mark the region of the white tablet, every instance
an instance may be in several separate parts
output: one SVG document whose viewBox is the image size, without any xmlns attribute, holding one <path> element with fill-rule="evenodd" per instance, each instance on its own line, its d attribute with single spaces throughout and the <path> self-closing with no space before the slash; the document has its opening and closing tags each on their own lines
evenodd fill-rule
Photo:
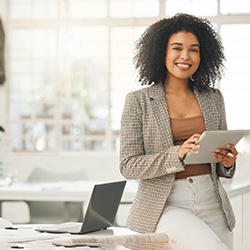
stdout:
<svg viewBox="0 0 250 250">
<path fill-rule="evenodd" d="M 207 131 L 203 132 L 199 139 L 200 140 L 196 143 L 200 145 L 200 149 L 196 149 L 200 152 L 198 154 L 188 153 L 187 154 L 183 160 L 185 164 L 193 164 L 212 163 L 219 162 L 210 154 L 217 148 L 226 148 L 226 144 L 231 144 L 235 145 L 246 135 L 250 133 L 250 130 L 219 130 L 217 131 Z"/>
</svg>

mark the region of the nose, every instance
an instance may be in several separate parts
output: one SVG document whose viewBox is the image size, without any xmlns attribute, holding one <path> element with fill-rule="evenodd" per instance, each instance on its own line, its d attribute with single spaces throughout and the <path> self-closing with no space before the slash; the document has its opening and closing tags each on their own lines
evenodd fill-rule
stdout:
<svg viewBox="0 0 250 250">
<path fill-rule="evenodd" d="M 181 59 L 185 60 L 189 60 L 190 59 L 189 52 L 186 50 L 182 50 L 181 57 Z"/>
</svg>

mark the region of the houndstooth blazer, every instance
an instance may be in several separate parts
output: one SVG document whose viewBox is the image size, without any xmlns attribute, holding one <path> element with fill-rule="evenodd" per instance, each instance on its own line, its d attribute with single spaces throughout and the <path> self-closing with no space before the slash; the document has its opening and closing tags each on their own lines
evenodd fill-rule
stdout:
<svg viewBox="0 0 250 250">
<path fill-rule="evenodd" d="M 174 146 L 173 139 L 163 85 L 162 83 L 131 92 L 127 95 L 121 121 L 120 150 L 120 173 L 127 179 L 135 179 L 139 181 L 138 190 L 130 211 L 127 222 L 127 227 L 135 231 L 143 233 L 155 231 L 158 222 L 175 179 L 175 174 L 180 171 L 184 171 L 184 167 L 183 162 L 179 159 L 177 151 L 179 146 Z M 227 130 L 224 102 L 222 94 L 219 90 L 209 90 L 207 93 L 194 92 L 200 106 L 205 122 L 206 130 Z M 211 164 L 212 173 L 211 177 L 214 187 L 229 230 L 233 229 L 235 225 L 235 218 L 227 195 L 219 180 L 219 177 L 233 178 L 235 167 L 227 169 L 220 164 Z"/>
</svg>

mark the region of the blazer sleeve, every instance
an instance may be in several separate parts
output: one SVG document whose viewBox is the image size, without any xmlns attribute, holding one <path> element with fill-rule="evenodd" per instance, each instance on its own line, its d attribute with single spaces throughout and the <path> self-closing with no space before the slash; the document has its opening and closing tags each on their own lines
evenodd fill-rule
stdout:
<svg viewBox="0 0 250 250">
<path fill-rule="evenodd" d="M 219 129 L 221 130 L 225 130 L 227 129 L 226 116 L 224 99 L 222 94 L 220 90 L 217 89 L 216 92 L 217 96 L 216 100 L 216 104 L 219 108 L 219 109 L 221 116 L 220 126 Z M 216 172 L 219 177 L 232 178 L 233 178 L 236 168 L 236 163 L 235 163 L 229 168 L 224 167 L 221 163 L 216 163 Z"/>
<path fill-rule="evenodd" d="M 145 111 L 141 104 L 141 100 L 135 92 L 130 92 L 126 98 L 121 120 L 120 149 L 120 161 L 119 166 L 121 174 L 127 179 L 151 179 L 163 176 L 169 174 L 174 174 L 177 172 L 184 170 L 184 165 L 178 156 L 178 151 L 179 146 L 171 146 L 171 147 L 162 149 L 159 141 L 157 149 L 152 153 L 145 153 L 144 143 L 143 120 L 143 116 Z"/>
</svg>

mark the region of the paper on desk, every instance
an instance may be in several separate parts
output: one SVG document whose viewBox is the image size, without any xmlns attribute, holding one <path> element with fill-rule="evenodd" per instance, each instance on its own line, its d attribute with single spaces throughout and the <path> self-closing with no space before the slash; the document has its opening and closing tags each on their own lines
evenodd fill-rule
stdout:
<svg viewBox="0 0 250 250">
<path fill-rule="evenodd" d="M 53 239 L 58 238 L 63 236 L 59 234 L 51 234 L 43 233 L 39 233 L 35 231 L 26 229 L 10 230 L 0 229 L 0 235 L 1 235 L 0 239 L 0 243 L 19 243 L 34 242 L 44 240 L 45 240 Z"/>
<path fill-rule="evenodd" d="M 129 243 L 167 243 L 169 242 L 169 238 L 167 234 L 165 233 L 147 233 L 145 234 L 134 234 L 124 235 L 102 236 L 85 236 L 85 235 L 70 237 L 63 237 L 55 239 L 51 241 L 53 245 L 60 246 L 70 247 L 71 246 L 80 246 L 88 244 L 88 245 L 92 244 L 94 245 L 98 244 L 102 245 L 117 244 L 121 245 Z"/>
<path fill-rule="evenodd" d="M 126 249 L 137 250 L 176 250 L 176 249 L 174 245 L 170 243 L 165 243 L 158 242 L 154 243 L 127 243 L 123 245 Z M 104 249 L 106 250 L 106 246 Z"/>
</svg>

